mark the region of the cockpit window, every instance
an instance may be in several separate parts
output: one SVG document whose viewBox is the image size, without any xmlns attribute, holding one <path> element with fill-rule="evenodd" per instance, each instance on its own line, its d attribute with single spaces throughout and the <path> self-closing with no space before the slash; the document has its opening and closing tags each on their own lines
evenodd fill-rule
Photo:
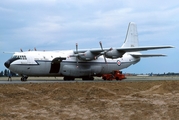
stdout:
<svg viewBox="0 0 179 120">
<path fill-rule="evenodd" d="M 22 60 L 27 60 L 26 56 L 24 55 L 14 55 L 13 58 L 18 58 Z"/>
</svg>

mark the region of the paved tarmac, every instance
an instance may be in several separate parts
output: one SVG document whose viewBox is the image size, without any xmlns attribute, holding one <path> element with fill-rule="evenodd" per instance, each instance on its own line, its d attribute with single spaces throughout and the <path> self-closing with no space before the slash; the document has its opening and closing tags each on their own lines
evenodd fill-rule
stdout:
<svg viewBox="0 0 179 120">
<path fill-rule="evenodd" d="M 141 82 L 143 81 L 148 82 L 152 81 L 165 80 L 163 81 L 170 80 L 179 80 L 179 76 L 127 76 L 127 79 L 125 79 L 121 81 L 115 81 L 117 80 L 109 81 L 105 81 L 103 80 L 99 77 L 95 77 L 95 80 L 93 81 L 83 81 L 80 79 L 78 78 L 74 80 L 76 81 L 63 81 L 63 78 L 61 77 L 29 77 L 27 81 L 20 81 L 20 77 L 12 77 L 12 81 L 8 81 L 8 77 L 0 77 L 0 84 L 15 84 L 32 83 L 44 83 L 61 82 L 61 83 L 68 82 L 73 82 L 71 83 L 76 82 Z"/>
</svg>

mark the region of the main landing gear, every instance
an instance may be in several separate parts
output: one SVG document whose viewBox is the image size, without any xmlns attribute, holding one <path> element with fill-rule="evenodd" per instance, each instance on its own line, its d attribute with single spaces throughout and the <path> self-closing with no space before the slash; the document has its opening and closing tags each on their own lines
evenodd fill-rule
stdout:
<svg viewBox="0 0 179 120">
<path fill-rule="evenodd" d="M 66 81 L 74 81 L 76 79 L 73 77 L 69 76 L 65 76 L 63 80 Z"/>
<path fill-rule="evenodd" d="M 28 76 L 27 78 L 27 76 L 22 76 L 21 79 L 21 81 L 27 81 Z"/>
<path fill-rule="evenodd" d="M 84 81 L 87 81 L 94 80 L 94 77 L 92 76 L 84 76 L 86 77 L 82 77 L 83 82 Z"/>
</svg>

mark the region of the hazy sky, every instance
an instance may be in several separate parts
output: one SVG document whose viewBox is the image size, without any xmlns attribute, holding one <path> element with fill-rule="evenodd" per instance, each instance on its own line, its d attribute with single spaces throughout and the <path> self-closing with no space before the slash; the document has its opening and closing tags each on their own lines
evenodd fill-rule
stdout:
<svg viewBox="0 0 179 120">
<path fill-rule="evenodd" d="M 131 21 L 137 23 L 140 46 L 146 46 L 169 45 L 176 46 L 172 49 L 156 50 L 142 52 L 145 53 L 158 53 L 167 54 L 167 57 L 160 57 L 144 58 L 137 64 L 123 70 L 123 72 L 140 73 L 148 73 L 152 72 L 156 73 L 179 72 L 179 48 L 179 1 L 177 0 L 149 0 L 151 1 L 137 0 L 134 1 L 130 0 L 66 0 L 0 0 L 0 57 L 1 55 L 0 64 L 0 71 L 5 69 L 4 64 L 5 61 L 13 55 L 11 54 L 4 54 L 1 52 L 11 52 L 20 51 L 21 47 L 24 51 L 35 47 L 39 50 L 48 50 L 75 49 L 75 43 L 79 43 L 79 48 L 83 49 L 88 48 L 95 48 L 99 47 L 99 41 L 102 41 L 104 47 L 120 47 L 124 41 L 128 25 Z"/>
</svg>

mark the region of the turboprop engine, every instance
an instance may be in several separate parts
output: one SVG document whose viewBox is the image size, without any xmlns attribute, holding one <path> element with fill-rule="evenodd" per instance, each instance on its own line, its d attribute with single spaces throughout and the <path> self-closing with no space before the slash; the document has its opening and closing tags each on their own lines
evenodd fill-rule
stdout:
<svg viewBox="0 0 179 120">
<path fill-rule="evenodd" d="M 81 60 L 86 61 L 94 60 L 95 59 L 95 55 L 90 51 L 89 50 L 87 51 L 82 55 L 80 55 L 77 57 Z"/>
<path fill-rule="evenodd" d="M 122 57 L 125 52 L 120 52 L 116 49 L 112 49 L 111 51 L 106 52 L 105 56 L 106 58 L 110 58 L 114 59 Z"/>
</svg>

